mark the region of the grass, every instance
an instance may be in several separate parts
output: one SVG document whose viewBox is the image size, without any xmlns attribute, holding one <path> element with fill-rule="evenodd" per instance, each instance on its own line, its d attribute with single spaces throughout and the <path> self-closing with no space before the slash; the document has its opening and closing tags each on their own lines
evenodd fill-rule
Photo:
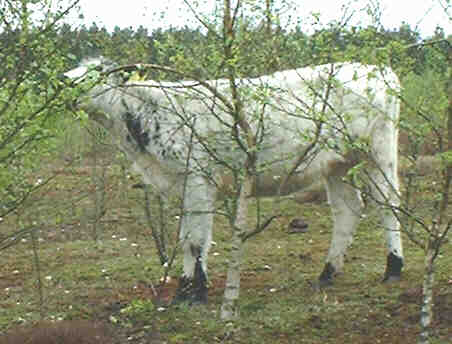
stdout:
<svg viewBox="0 0 452 344">
<path fill-rule="evenodd" d="M 102 324 L 101 335 L 109 337 L 111 343 L 245 343 L 249 344 L 280 343 L 414 343 L 419 333 L 420 293 L 423 269 L 423 253 L 405 238 L 406 265 L 402 281 L 392 284 L 381 284 L 385 261 L 383 234 L 371 213 L 361 225 L 346 259 L 345 273 L 338 278 L 334 286 L 318 292 L 311 287 L 322 269 L 330 238 L 331 220 L 327 204 L 311 204 L 299 205 L 289 200 L 278 202 L 264 199 L 262 206 L 266 214 L 281 210 L 284 216 L 274 221 L 267 230 L 249 241 L 242 272 L 241 317 L 234 325 L 219 320 L 227 261 L 229 229 L 225 219 L 217 218 L 209 265 L 210 274 L 209 305 L 190 308 L 184 305 L 169 308 L 164 306 L 174 292 L 181 261 L 171 271 L 172 281 L 161 287 L 159 280 L 163 274 L 142 209 L 143 191 L 131 187 L 138 181 L 132 176 L 122 175 L 120 167 L 104 152 L 100 157 L 106 169 L 106 195 L 107 213 L 97 221 L 93 220 L 95 187 L 91 154 L 72 165 L 71 170 L 62 169 L 52 185 L 44 188 L 31 201 L 32 207 L 1 222 L 1 233 L 5 235 L 26 224 L 36 222 L 41 280 L 43 284 L 43 303 L 38 294 L 38 278 L 30 239 L 26 236 L 16 245 L 0 252 L 0 334 L 8 340 L 6 333 L 26 331 L 38 323 L 41 327 L 56 326 L 44 331 L 68 333 L 68 327 L 95 336 L 98 330 L 86 324 Z M 449 242 L 444 248 L 437 267 L 435 296 L 437 301 L 433 335 L 435 344 L 451 343 L 452 339 L 452 256 L 447 254 L 451 247 Z M 287 235 L 288 224 L 294 216 L 304 218 L 309 225 L 309 232 L 302 234 Z M 61 160 L 49 161 L 47 169 L 60 169 Z M 93 230 L 96 225 L 97 240 L 93 240 Z"/>
</svg>

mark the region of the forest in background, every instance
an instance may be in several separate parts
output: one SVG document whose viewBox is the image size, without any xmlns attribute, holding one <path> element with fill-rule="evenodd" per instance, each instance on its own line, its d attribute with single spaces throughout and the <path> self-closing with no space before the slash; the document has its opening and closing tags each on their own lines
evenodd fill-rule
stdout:
<svg viewBox="0 0 452 344">
<path fill-rule="evenodd" d="M 321 30 L 309 35 L 304 33 L 302 27 L 287 31 L 280 27 L 272 27 L 270 31 L 265 25 L 245 22 L 240 26 L 240 34 L 249 36 L 248 44 L 240 54 L 244 57 L 240 64 L 243 77 L 250 77 L 268 74 L 279 70 L 290 69 L 333 62 L 347 61 L 369 63 L 369 57 L 378 53 L 387 54 L 387 59 L 392 68 L 403 73 L 410 69 L 419 75 L 432 66 L 428 61 L 431 51 L 422 48 L 436 42 L 434 49 L 447 56 L 449 48 L 444 30 L 439 26 L 432 37 L 422 37 L 407 24 L 402 24 L 396 29 L 379 29 L 371 26 L 364 28 L 332 25 L 330 29 Z M 79 61 L 83 58 L 102 55 L 120 64 L 141 63 L 150 63 L 173 67 L 183 56 L 186 60 L 195 53 L 198 60 L 195 73 L 199 78 L 211 77 L 213 57 L 215 53 L 211 48 L 211 40 L 216 39 L 200 28 L 194 29 L 189 27 L 179 28 L 158 29 L 150 32 L 144 27 L 123 29 L 116 27 L 112 33 L 94 23 L 89 27 L 82 26 L 78 29 L 73 29 L 68 25 L 63 25 L 59 32 L 59 38 L 67 44 L 67 49 L 75 61 Z M 165 49 L 163 55 L 161 47 L 171 43 L 172 50 Z M 440 70 L 445 71 L 446 65 L 435 65 Z M 266 64 L 254 63 L 265 58 Z M 400 49 L 404 47 L 409 47 L 400 55 Z M 223 77 L 217 70 L 218 78 Z M 149 78 L 159 77 L 151 74 Z M 166 78 L 175 78 L 172 74 Z M 385 52 L 383 48 L 389 48 Z"/>
</svg>

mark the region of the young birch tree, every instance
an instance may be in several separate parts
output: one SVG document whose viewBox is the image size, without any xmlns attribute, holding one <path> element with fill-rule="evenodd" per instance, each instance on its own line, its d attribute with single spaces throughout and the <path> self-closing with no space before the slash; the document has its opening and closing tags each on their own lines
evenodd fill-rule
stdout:
<svg viewBox="0 0 452 344">
<path fill-rule="evenodd" d="M 240 1 L 236 2 L 236 7 L 232 9 L 231 0 L 225 0 L 223 18 L 224 56 L 226 64 L 226 71 L 232 98 L 232 102 L 233 108 L 231 112 L 233 119 L 233 137 L 239 143 L 243 144 L 243 149 L 246 154 L 242 175 L 239 178 L 236 188 L 237 196 L 235 200 L 235 213 L 234 220 L 232 224 L 233 230 L 231 245 L 230 261 L 227 273 L 223 304 L 221 310 L 221 319 L 227 319 L 236 318 L 238 309 L 236 304 L 238 300 L 240 288 L 240 266 L 242 261 L 243 245 L 243 235 L 246 230 L 249 198 L 251 194 L 252 183 L 252 179 L 255 175 L 257 158 L 258 151 L 256 135 L 252 130 L 250 123 L 243 110 L 244 105 L 236 82 L 237 75 L 237 71 L 233 61 L 236 58 L 234 50 L 235 46 L 235 38 L 234 23 L 237 19 L 237 14 L 240 5 Z"/>
<path fill-rule="evenodd" d="M 22 0 L 20 1 L 0 1 L 0 8 L 0 99 L 0 217 L 4 218 L 23 205 L 30 195 L 52 178 L 52 174 L 38 176 L 34 175 L 44 156 L 48 155 L 55 147 L 53 139 L 57 134 L 58 128 L 56 124 L 59 120 L 66 97 L 64 88 L 59 80 L 60 73 L 64 70 L 67 60 L 68 42 L 64 42 L 57 36 L 62 19 L 77 5 L 78 1 L 40 1 Z"/>
<path fill-rule="evenodd" d="M 433 308 L 434 304 L 434 292 L 435 268 L 440 251 L 452 226 L 452 220 L 450 203 L 452 183 L 452 41 L 445 41 L 448 47 L 448 55 L 443 57 L 446 66 L 444 75 L 431 71 L 435 76 L 433 82 L 440 85 L 443 101 L 437 113 L 433 108 L 429 118 L 423 107 L 417 106 L 415 110 L 428 129 L 427 135 L 423 138 L 424 143 L 433 136 L 438 149 L 434 157 L 439 163 L 437 169 L 433 174 L 438 177 L 436 182 L 438 186 L 433 188 L 435 194 L 432 208 L 426 222 L 425 216 L 421 221 L 416 215 L 412 220 L 413 213 L 405 214 L 410 218 L 409 222 L 416 220 L 417 224 L 426 234 L 420 239 L 419 234 L 412 231 L 416 225 L 410 224 L 409 234 L 410 238 L 424 249 L 425 259 L 422 292 L 423 296 L 420 323 L 421 323 L 421 332 L 419 338 L 419 344 L 427 344 L 431 342 L 431 333 L 434 314 Z M 432 70 L 437 69 L 441 66 L 433 66 Z M 420 157 L 413 157 L 415 162 Z M 410 184 L 414 176 L 410 176 Z"/>
<path fill-rule="evenodd" d="M 241 1 L 237 1 L 233 4 L 230 0 L 225 0 L 219 17 L 223 20 L 218 23 L 215 15 L 213 20 L 202 16 L 190 2 L 186 2 L 187 7 L 191 10 L 198 21 L 207 31 L 207 41 L 204 47 L 210 55 L 200 51 L 180 54 L 173 57 L 174 69 L 149 66 L 164 72 L 166 76 L 196 80 L 206 89 L 199 94 L 181 84 L 181 88 L 175 92 L 176 95 L 207 104 L 212 101 L 212 110 L 208 115 L 221 124 L 218 132 L 209 137 L 198 131 L 197 123 L 192 119 L 201 114 L 180 108 L 175 103 L 171 110 L 191 132 L 192 137 L 201 145 L 207 154 L 206 161 L 197 161 L 194 166 L 187 164 L 187 174 L 193 173 L 195 169 L 214 184 L 218 183 L 209 169 L 202 166 L 211 165 L 210 160 L 226 169 L 231 176 L 232 183 L 227 187 L 231 196 L 224 198 L 222 210 L 213 210 L 227 217 L 232 229 L 232 235 L 229 243 L 230 253 L 225 292 L 225 299 L 220 316 L 224 319 L 230 319 L 237 316 L 237 303 L 240 285 L 240 267 L 243 251 L 243 242 L 253 234 L 247 232 L 248 203 L 256 171 L 256 164 L 259 147 L 257 143 L 256 130 L 245 113 L 242 95 L 238 82 L 243 64 L 240 44 L 245 44 L 237 38 L 237 32 L 243 23 L 239 20 L 243 10 Z M 239 162 L 233 161 L 226 153 L 226 159 L 221 153 L 228 149 L 218 144 L 218 138 L 226 146 L 232 145 L 231 151 L 240 151 L 245 158 Z M 202 81 L 208 79 L 217 79 L 220 76 L 225 76 L 226 84 L 217 85 Z M 175 49 L 170 39 L 165 46 L 160 46 L 162 55 L 167 50 Z M 168 99 L 170 99 L 172 91 L 168 90 Z M 217 152 L 218 146 L 222 152 Z M 263 226 L 256 231 L 263 230 Z"/>
<path fill-rule="evenodd" d="M 402 90 L 391 90 L 400 98 L 402 105 L 401 118 L 397 124 L 406 142 L 401 151 L 401 162 L 402 192 L 396 201 L 385 198 L 380 187 L 381 182 L 369 173 L 365 164 L 361 164 L 350 172 L 350 182 L 372 201 L 394 213 L 401 224 L 401 230 L 411 241 L 424 250 L 424 271 L 422 289 L 423 298 L 420 321 L 421 329 L 419 343 L 425 344 L 430 343 L 431 329 L 433 318 L 433 294 L 435 266 L 446 237 L 452 226 L 452 213 L 450 205 L 452 174 L 452 107 L 451 102 L 452 86 L 452 43 L 450 39 L 434 37 L 419 44 L 405 45 L 401 42 L 393 41 L 386 48 L 373 47 L 374 54 L 360 56 L 382 66 L 387 65 L 389 60 L 404 61 L 393 67 L 401 76 Z M 416 61 L 410 57 L 410 49 L 416 49 L 423 52 L 422 74 L 416 74 L 413 67 Z M 370 154 L 366 145 L 356 146 L 365 155 Z M 373 197 L 369 189 L 377 190 L 377 197 Z M 356 178 L 358 169 L 365 178 Z M 368 47 L 362 49 L 365 53 L 371 46 L 371 42 Z M 382 175 L 383 180 L 390 176 Z"/>
</svg>

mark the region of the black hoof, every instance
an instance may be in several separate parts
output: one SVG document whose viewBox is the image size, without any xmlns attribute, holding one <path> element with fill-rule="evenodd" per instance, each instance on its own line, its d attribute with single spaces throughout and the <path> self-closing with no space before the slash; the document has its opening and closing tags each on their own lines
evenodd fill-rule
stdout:
<svg viewBox="0 0 452 344">
<path fill-rule="evenodd" d="M 207 276 L 202 267 L 201 259 L 199 249 L 195 251 L 193 247 L 193 255 L 198 255 L 195 266 L 193 277 L 189 278 L 189 277 L 182 276 L 179 281 L 179 285 L 174 298 L 172 304 L 188 303 L 190 305 L 194 305 L 207 304 L 208 295 L 207 280 Z"/>
<path fill-rule="evenodd" d="M 319 277 L 319 279 L 317 285 L 317 289 L 319 290 L 326 287 L 333 285 L 333 281 L 336 270 L 335 269 L 331 263 L 326 263 L 324 269 Z"/>
<path fill-rule="evenodd" d="M 194 279 L 187 278 L 182 276 L 179 281 L 179 285 L 176 294 L 171 303 L 173 305 L 183 304 L 194 305 L 198 305 L 207 304 L 208 298 L 208 291 L 206 281 L 199 281 L 196 284 Z"/>
<path fill-rule="evenodd" d="M 395 255 L 392 252 L 388 255 L 387 260 L 387 264 L 385 274 L 383 280 L 384 283 L 400 281 L 403 265 L 403 260 L 402 258 Z"/>
</svg>

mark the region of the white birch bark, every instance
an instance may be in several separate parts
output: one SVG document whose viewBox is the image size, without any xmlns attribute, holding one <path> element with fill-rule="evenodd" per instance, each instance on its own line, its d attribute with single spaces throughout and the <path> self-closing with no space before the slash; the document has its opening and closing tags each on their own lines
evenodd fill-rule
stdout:
<svg viewBox="0 0 452 344">
<path fill-rule="evenodd" d="M 431 242 L 432 238 L 429 238 L 428 249 L 427 247 L 424 263 L 423 297 L 420 321 L 421 325 L 421 332 L 419 338 L 419 344 L 430 344 L 430 334 L 431 324 L 433 320 L 433 296 L 434 274 L 434 261 L 435 249 Z"/>
<path fill-rule="evenodd" d="M 233 231 L 233 236 L 231 242 L 231 249 L 225 287 L 223 302 L 221 309 L 221 319 L 227 321 L 237 319 L 239 316 L 238 302 L 240 289 L 240 275 L 243 252 L 243 246 L 244 242 L 242 239 L 247 223 L 247 214 L 249 199 L 248 195 L 250 194 L 252 182 L 250 176 L 246 176 L 242 184 L 239 196 L 237 202 L 236 216 Z"/>
</svg>

